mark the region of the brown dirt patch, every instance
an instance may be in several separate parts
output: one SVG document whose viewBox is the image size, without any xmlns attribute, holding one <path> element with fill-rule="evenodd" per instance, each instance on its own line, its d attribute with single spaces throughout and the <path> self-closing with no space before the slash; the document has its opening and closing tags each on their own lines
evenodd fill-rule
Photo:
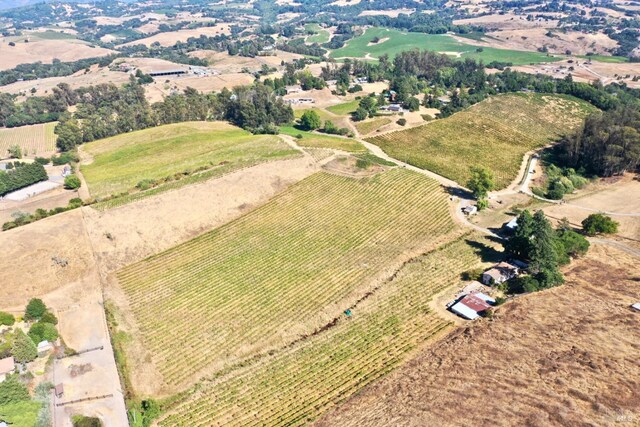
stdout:
<svg viewBox="0 0 640 427">
<path fill-rule="evenodd" d="M 453 21 L 455 25 L 470 25 L 481 26 L 490 29 L 516 29 L 542 27 L 545 28 L 556 28 L 558 21 L 556 20 L 552 20 L 538 19 L 533 21 L 529 21 L 526 19 L 526 15 L 516 15 L 508 13 L 503 15 L 497 14 L 490 14 L 472 18 L 455 20 Z"/>
<path fill-rule="evenodd" d="M 231 35 L 230 26 L 232 24 L 218 24 L 210 27 L 204 27 L 193 29 L 187 29 L 171 32 L 160 33 L 149 37 L 120 45 L 119 47 L 130 46 L 141 44 L 148 46 L 156 42 L 163 46 L 171 46 L 179 41 L 186 42 L 189 37 L 198 37 L 201 35 L 211 36 L 222 35 Z"/>
<path fill-rule="evenodd" d="M 637 274 L 637 260 L 610 248 L 594 247 L 588 257 L 573 264 L 566 273 L 567 282 L 564 286 L 520 298 L 500 308 L 493 321 L 482 320 L 454 331 L 392 375 L 367 389 L 318 421 L 317 426 L 429 425 L 524 426 L 632 426 L 640 422 L 640 384 L 635 380 L 640 374 L 638 314 L 630 310 L 629 305 L 640 300 L 640 279 Z"/>
<path fill-rule="evenodd" d="M 493 47 L 505 49 L 526 50 L 534 51 L 545 46 L 552 53 L 564 54 L 567 50 L 577 55 L 584 55 L 590 52 L 595 52 L 599 54 L 609 54 L 609 51 L 616 48 L 619 43 L 602 33 L 588 34 L 576 31 L 569 31 L 565 33 L 542 27 L 535 28 L 519 28 L 487 33 L 486 45 Z M 554 36 L 547 36 L 548 31 L 552 32 Z"/>
<path fill-rule="evenodd" d="M 14 40 L 16 37 L 8 38 L 0 38 L 0 70 L 10 69 L 20 64 L 40 61 L 44 63 L 52 63 L 53 59 L 58 59 L 64 62 L 70 62 L 85 58 L 104 56 L 114 52 L 110 50 L 98 47 L 92 47 L 88 44 L 79 40 L 45 40 L 35 39 L 26 44 L 23 40 L 30 37 L 26 36 L 18 40 Z M 9 41 L 14 41 L 15 46 L 9 46 Z"/>
<path fill-rule="evenodd" d="M 15 229 L 0 233 L 0 245 L 3 249 L 3 255 L 0 259 L 0 269 L 3 273 L 3 284 L 0 288 L 0 303 L 4 308 L 24 304 L 29 298 L 47 293 L 63 286 L 82 279 L 94 264 L 90 243 L 86 236 L 80 210 L 73 210 Z M 68 260 L 68 265 L 64 267 L 53 262 L 52 257 Z"/>
</svg>

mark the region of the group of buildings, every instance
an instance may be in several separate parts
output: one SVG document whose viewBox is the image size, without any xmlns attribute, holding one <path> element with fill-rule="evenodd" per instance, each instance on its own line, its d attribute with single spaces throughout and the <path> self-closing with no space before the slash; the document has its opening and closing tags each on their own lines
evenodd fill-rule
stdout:
<svg viewBox="0 0 640 427">
<path fill-rule="evenodd" d="M 479 290 L 485 286 L 492 286 L 501 284 L 521 274 L 522 270 L 526 268 L 526 264 L 517 261 L 509 262 L 504 261 L 495 265 L 483 272 L 480 278 L 481 282 L 473 282 L 470 286 L 474 289 L 464 293 L 448 305 L 449 310 L 457 315 L 469 320 L 473 320 L 486 314 L 488 310 L 496 304 L 495 299 Z"/>
</svg>

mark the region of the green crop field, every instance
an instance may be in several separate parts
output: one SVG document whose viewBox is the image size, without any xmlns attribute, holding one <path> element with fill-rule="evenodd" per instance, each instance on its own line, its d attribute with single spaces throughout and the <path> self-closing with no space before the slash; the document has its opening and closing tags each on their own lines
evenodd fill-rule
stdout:
<svg viewBox="0 0 640 427">
<path fill-rule="evenodd" d="M 448 330 L 451 325 L 431 310 L 430 302 L 435 294 L 450 286 L 458 284 L 462 272 L 481 265 L 476 247 L 487 247 L 487 241 L 467 235 L 414 259 L 400 270 L 394 279 L 386 283 L 372 296 L 351 309 L 351 317 L 341 316 L 335 326 L 293 348 L 284 350 L 262 362 L 225 376 L 214 382 L 203 383 L 185 393 L 160 422 L 160 426 L 211 426 L 306 425 L 335 404 L 345 399 L 407 360 L 413 352 L 426 341 Z"/>
<path fill-rule="evenodd" d="M 435 35 L 420 33 L 407 33 L 392 29 L 376 28 L 369 28 L 364 34 L 347 42 L 346 46 L 331 52 L 331 58 L 366 58 L 377 58 L 384 54 L 388 54 L 392 58 L 399 52 L 413 49 L 430 50 L 453 55 L 457 55 L 461 58 L 472 58 L 484 61 L 486 63 L 494 61 L 510 62 L 516 65 L 557 61 L 563 58 L 548 56 L 544 53 L 501 49 L 484 47 L 481 52 L 477 51 L 478 47 L 460 42 L 448 35 Z M 370 46 L 370 42 L 375 37 L 382 40 L 389 39 Z"/>
<path fill-rule="evenodd" d="M 348 115 L 356 111 L 357 107 L 358 109 L 359 102 L 357 99 L 352 101 L 346 102 L 334 105 L 326 108 L 326 110 L 334 114 L 339 115 Z"/>
<path fill-rule="evenodd" d="M 599 62 L 610 63 L 625 63 L 630 61 L 627 57 L 619 56 L 597 55 L 581 55 L 577 57 L 584 59 L 588 59 Z"/>
<path fill-rule="evenodd" d="M 366 135 L 392 122 L 393 120 L 387 117 L 383 117 L 379 118 L 376 118 L 372 120 L 356 123 L 356 128 L 361 135 Z"/>
<path fill-rule="evenodd" d="M 13 128 L 6 128 L 0 129 L 0 156 L 6 156 L 8 148 L 14 145 L 19 145 L 22 150 L 23 156 L 27 156 L 40 155 L 44 156 L 53 154 L 56 150 L 56 144 L 57 136 L 53 133 L 57 122 L 50 123 L 31 125 Z"/>
<path fill-rule="evenodd" d="M 278 348 L 316 330 L 347 309 L 371 287 L 373 278 L 386 274 L 416 248 L 436 246 L 460 231 L 450 215 L 445 193 L 436 182 L 420 174 L 400 169 L 392 169 L 369 178 L 355 179 L 320 172 L 296 184 L 263 206 L 230 223 L 183 244 L 121 270 L 117 276 L 140 331 L 140 338 L 167 387 L 175 389 L 187 385 L 202 372 L 217 371 L 250 361 L 257 356 Z"/>
<path fill-rule="evenodd" d="M 296 143 L 301 147 L 318 148 L 327 148 L 340 150 L 350 152 L 359 152 L 366 151 L 366 148 L 358 141 L 350 138 L 333 136 L 319 133 L 303 131 L 293 126 L 283 126 L 278 129 L 280 129 L 280 133 L 295 137 L 301 134 L 302 138 L 296 139 Z"/>
<path fill-rule="evenodd" d="M 306 38 L 306 42 L 311 43 L 316 43 L 320 44 L 327 43 L 330 39 L 330 35 L 329 31 L 325 30 L 318 24 L 305 24 L 305 31 L 311 31 L 315 34 L 310 35 Z"/>
<path fill-rule="evenodd" d="M 115 194 L 132 189 L 141 181 L 147 179 L 156 180 L 199 168 L 208 168 L 213 169 L 224 166 L 227 170 L 234 165 L 240 167 L 262 161 L 296 155 L 297 151 L 293 150 L 276 136 L 268 135 L 255 136 L 239 128 L 220 122 L 186 122 L 133 132 L 85 144 L 82 149 L 94 158 L 90 164 L 80 166 L 92 195 L 97 197 Z"/>
<path fill-rule="evenodd" d="M 588 113 L 595 110 L 589 103 L 566 96 L 531 94 L 511 94 L 492 97 L 450 117 L 415 128 L 390 133 L 367 140 L 377 145 L 394 158 L 437 173 L 465 185 L 469 177 L 469 167 L 474 166 L 486 166 L 495 173 L 497 188 L 504 188 L 516 177 L 524 155 L 528 151 L 546 145 L 564 133 L 576 128 Z"/>
</svg>

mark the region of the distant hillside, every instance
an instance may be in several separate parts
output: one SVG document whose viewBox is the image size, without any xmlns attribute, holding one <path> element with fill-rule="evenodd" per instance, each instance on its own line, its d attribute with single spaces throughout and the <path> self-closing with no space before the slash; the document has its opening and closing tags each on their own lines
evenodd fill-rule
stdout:
<svg viewBox="0 0 640 427">
<path fill-rule="evenodd" d="M 0 0 L 0 10 L 6 10 L 21 7 L 33 5 L 39 3 L 50 3 L 53 1 L 41 0 Z M 67 0 L 67 2 L 76 2 L 80 0 Z"/>
</svg>

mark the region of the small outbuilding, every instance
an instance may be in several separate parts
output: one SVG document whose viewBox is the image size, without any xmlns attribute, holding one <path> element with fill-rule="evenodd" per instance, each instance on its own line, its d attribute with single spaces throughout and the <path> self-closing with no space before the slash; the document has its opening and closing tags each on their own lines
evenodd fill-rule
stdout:
<svg viewBox="0 0 640 427">
<path fill-rule="evenodd" d="M 54 391 L 56 397 L 59 398 L 63 397 L 64 393 L 64 388 L 62 383 L 60 383 L 55 386 Z"/>
<path fill-rule="evenodd" d="M 640 302 L 636 303 L 635 303 L 631 305 L 631 308 L 636 311 L 640 312 Z"/>
<path fill-rule="evenodd" d="M 484 300 L 485 298 L 491 301 L 496 302 L 491 298 L 484 294 L 476 293 L 466 295 L 450 307 L 450 310 L 456 314 L 468 320 L 474 320 L 479 317 L 481 313 L 491 307 L 490 303 Z M 481 298 L 477 295 L 481 294 Z"/>
<path fill-rule="evenodd" d="M 473 205 L 468 205 L 462 208 L 462 212 L 468 216 L 471 216 L 477 214 L 478 211 L 477 206 Z"/>
<path fill-rule="evenodd" d="M 517 219 L 519 218 L 515 217 L 505 224 L 504 225 L 505 230 L 506 230 L 509 232 L 514 232 L 517 228 L 518 224 Z"/>
<path fill-rule="evenodd" d="M 13 373 L 15 370 L 15 362 L 13 357 L 6 357 L 8 358 L 0 359 L 0 382 L 3 382 L 6 378 L 7 375 Z"/>
<path fill-rule="evenodd" d="M 53 345 L 48 341 L 44 340 L 44 341 L 39 342 L 37 346 L 37 352 L 39 357 L 43 357 L 48 355 L 53 349 Z"/>
</svg>

